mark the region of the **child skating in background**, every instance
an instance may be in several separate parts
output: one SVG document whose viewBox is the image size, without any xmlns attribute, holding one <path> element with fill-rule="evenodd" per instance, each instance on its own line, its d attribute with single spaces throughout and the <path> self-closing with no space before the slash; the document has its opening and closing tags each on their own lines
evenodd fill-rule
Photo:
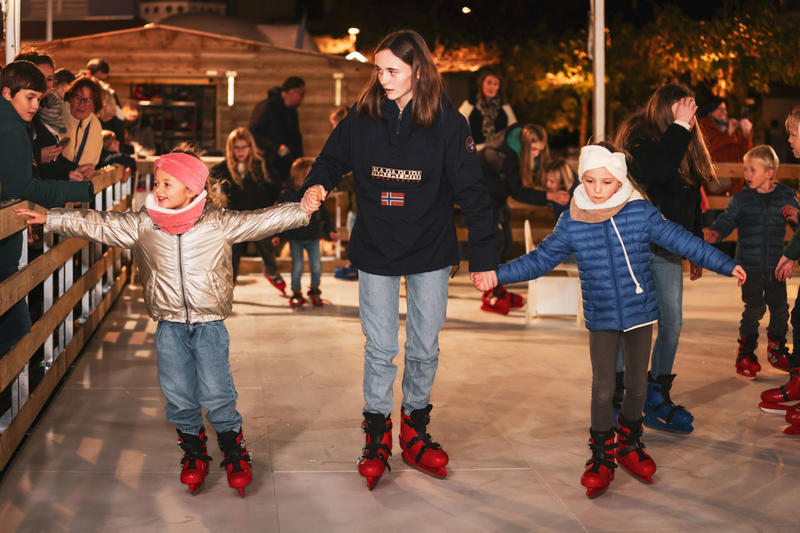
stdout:
<svg viewBox="0 0 800 533">
<path fill-rule="evenodd" d="M 788 383 L 779 387 L 768 389 L 762 392 L 759 407 L 766 412 L 780 414 L 784 414 L 786 420 L 791 425 L 784 429 L 784 433 L 790 435 L 800 435 L 800 304 L 800 288 L 791 315 L 790 321 L 793 329 L 793 352 L 787 356 L 787 367 L 790 375 Z M 793 268 L 800 257 L 800 232 L 796 232 L 789 243 L 785 248 L 776 268 L 775 275 L 779 281 L 784 281 L 792 275 Z M 796 158 L 800 158 L 800 105 L 793 107 L 785 122 L 789 143 L 793 154 Z M 790 220 L 797 222 L 798 211 L 787 206 L 784 210 L 784 215 Z"/>
<path fill-rule="evenodd" d="M 301 281 L 304 265 L 304 249 L 308 255 L 311 278 L 310 288 L 307 293 L 311 302 L 315 306 L 322 306 L 320 284 L 321 280 L 320 233 L 324 233 L 326 237 L 335 242 L 338 238 L 329 218 L 327 211 L 324 207 L 317 212 L 313 213 L 309 224 L 305 227 L 286 232 L 283 236 L 289 241 L 292 261 L 291 282 L 292 295 L 290 299 L 290 307 L 295 308 L 301 307 L 307 302 L 302 294 Z M 300 189 L 314 161 L 313 158 L 303 157 L 295 160 L 291 166 L 287 187 L 281 195 L 281 202 L 296 202 L 301 200 Z"/>
<path fill-rule="evenodd" d="M 663 216 L 634 189 L 628 175 L 625 156 L 609 144 L 584 146 L 581 152 L 578 172 L 582 185 L 576 188 L 569 210 L 562 214 L 553 232 L 532 252 L 500 266 L 496 273 L 472 274 L 473 281 L 479 290 L 487 290 L 499 283 L 511 283 L 535 279 L 553 269 L 570 253 L 576 253 L 581 282 L 586 325 L 590 332 L 589 347 L 593 375 L 592 384 L 590 446 L 593 453 L 580 480 L 590 498 L 605 491 L 613 479 L 617 461 L 624 469 L 645 482 L 651 482 L 657 466 L 642 445 L 642 413 L 647 384 L 647 374 L 653 325 L 658 319 L 658 306 L 649 259 L 651 243 L 659 245 L 704 267 L 726 275 L 735 275 L 743 284 L 746 272 L 726 255 Z M 616 356 L 619 343 L 624 347 L 625 369 L 625 391 L 616 431 L 612 403 L 615 386 Z"/>
<path fill-rule="evenodd" d="M 738 232 L 738 243 L 736 251 L 736 260 L 747 271 L 747 280 L 741 287 L 744 308 L 739 330 L 739 347 L 735 365 L 737 374 L 752 378 L 762 369 L 754 352 L 757 346 L 759 321 L 769 306 L 770 319 L 767 329 L 768 341 L 767 350 L 769 362 L 777 368 L 788 372 L 787 350 L 785 343 L 789 319 L 785 280 L 776 279 L 774 272 L 782 253 L 785 238 L 787 219 L 784 208 L 789 205 L 797 211 L 799 207 L 794 190 L 773 181 L 779 165 L 777 154 L 770 146 L 760 145 L 748 151 L 743 157 L 746 188 L 732 197 L 726 209 L 713 223 L 707 235 L 708 242 L 715 244 L 721 241 L 736 228 Z M 796 230 L 797 223 L 796 219 L 789 224 Z"/>
<path fill-rule="evenodd" d="M 579 183 L 576 173 L 567 161 L 561 158 L 557 158 L 545 163 L 543 170 L 543 183 L 545 190 L 549 193 L 556 193 L 560 191 L 568 191 L 571 197 Z M 554 217 L 556 221 L 565 210 L 569 209 L 569 203 L 564 204 L 548 201 L 548 205 L 553 209 Z"/>
<path fill-rule="evenodd" d="M 52 209 L 45 214 L 18 208 L 16 213 L 28 217 L 28 224 L 46 224 L 46 229 L 55 233 L 97 241 L 106 245 L 131 249 L 140 271 L 145 305 L 152 318 L 157 321 L 156 342 L 159 381 L 166 400 L 166 418 L 177 426 L 179 445 L 184 452 L 180 479 L 194 493 L 208 474 L 209 458 L 201 409 L 207 408 L 206 418 L 216 431 L 218 443 L 225 457 L 220 465 L 226 468 L 229 485 L 243 495 L 244 489 L 252 480 L 251 463 L 242 432 L 242 417 L 236 408 L 237 395 L 229 363 L 229 337 L 223 321 L 231 313 L 233 289 L 231 258 L 233 243 L 262 239 L 272 234 L 307 224 L 315 206 L 307 204 L 305 212 L 298 204 L 285 204 L 254 211 L 228 211 L 207 203 L 206 183 L 209 168 L 196 155 L 184 152 L 172 152 L 156 159 L 152 195 L 148 195 L 144 209 L 122 213 L 84 209 Z"/>
</svg>

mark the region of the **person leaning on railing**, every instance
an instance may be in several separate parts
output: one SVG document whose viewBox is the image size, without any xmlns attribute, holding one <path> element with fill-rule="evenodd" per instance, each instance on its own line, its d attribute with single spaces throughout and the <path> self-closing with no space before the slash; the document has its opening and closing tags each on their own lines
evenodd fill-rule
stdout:
<svg viewBox="0 0 800 533">
<path fill-rule="evenodd" d="M 0 75 L 0 88 L 2 95 L 0 102 L 0 160 L 3 164 L 0 168 L 0 202 L 15 199 L 28 200 L 45 207 L 61 206 L 68 202 L 89 202 L 94 196 L 93 184 L 88 181 L 43 181 L 33 177 L 31 140 L 28 133 L 27 125 L 38 111 L 39 101 L 47 87 L 45 77 L 35 65 L 27 61 L 16 61 L 7 65 Z M 0 317 L 0 356 L 4 355 L 31 327 L 30 317 L 25 299 L 22 299 Z M 17 272 L 22 250 L 22 233 L 16 233 L 0 240 L 0 283 Z M 70 174 L 71 180 L 82 180 L 80 173 L 74 172 Z"/>
</svg>

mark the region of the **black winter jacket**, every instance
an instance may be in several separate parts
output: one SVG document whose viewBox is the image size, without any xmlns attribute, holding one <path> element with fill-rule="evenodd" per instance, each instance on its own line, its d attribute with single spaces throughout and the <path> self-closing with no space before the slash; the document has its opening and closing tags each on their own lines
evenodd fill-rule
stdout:
<svg viewBox="0 0 800 533">
<path fill-rule="evenodd" d="M 653 133 L 643 128 L 636 129 L 631 136 L 630 143 L 625 148 L 631 155 L 633 160 L 629 167 L 629 171 L 634 178 L 645 190 L 650 200 L 667 219 L 679 224 L 697 236 L 702 238 L 702 223 L 700 183 L 701 179 L 695 175 L 692 184 L 687 184 L 679 173 L 680 166 L 691 139 L 691 133 L 680 125 L 670 124 L 659 140 Z M 654 251 L 659 255 L 670 256 L 675 255 L 659 247 L 654 247 Z"/>
<path fill-rule="evenodd" d="M 726 209 L 714 222 L 711 229 L 719 233 L 718 242 L 725 238 L 734 228 L 738 228 L 738 244 L 736 250 L 736 260 L 749 272 L 773 272 L 783 252 L 787 222 L 780 211 L 787 204 L 799 209 L 795 191 L 778 183 L 771 193 L 759 193 L 752 189 L 746 188 L 732 197 Z M 790 223 L 793 229 L 797 228 L 797 223 Z"/>
<path fill-rule="evenodd" d="M 246 211 L 259 209 L 272 206 L 278 199 L 279 193 L 275 184 L 266 180 L 262 177 L 249 173 L 245 175 L 242 181 L 242 185 L 238 185 L 233 179 L 227 165 L 227 161 L 222 161 L 211 168 L 210 175 L 219 180 L 228 201 L 227 209 Z"/>
<path fill-rule="evenodd" d="M 492 211 L 489 197 L 466 119 L 445 99 L 432 126 L 427 129 L 411 123 L 412 99 L 401 113 L 394 101 L 385 99 L 379 108 L 383 119 L 360 115 L 353 109 L 335 128 L 306 178 L 304 189 L 318 184 L 331 191 L 347 171 L 354 170 L 356 195 L 359 209 L 349 246 L 350 260 L 360 269 L 373 274 L 390 276 L 428 272 L 459 263 L 459 249 L 454 222 L 454 204 L 458 203 L 469 231 L 470 270 L 474 272 L 493 270 L 497 268 L 497 254 L 492 223 Z"/>
<path fill-rule="evenodd" d="M 290 156 L 292 160 L 303 156 L 302 136 L 299 130 L 299 121 L 297 108 L 287 107 L 284 103 L 279 90 L 272 89 L 269 94 L 268 98 L 258 103 L 254 109 L 249 127 L 258 146 L 269 156 L 274 157 L 280 145 L 285 144 L 290 150 Z"/>
</svg>

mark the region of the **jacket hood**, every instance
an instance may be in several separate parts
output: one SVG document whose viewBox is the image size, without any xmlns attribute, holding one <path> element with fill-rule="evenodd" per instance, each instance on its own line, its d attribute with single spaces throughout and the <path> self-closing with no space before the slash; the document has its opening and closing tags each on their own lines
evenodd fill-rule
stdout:
<svg viewBox="0 0 800 533">
<path fill-rule="evenodd" d="M 10 102 L 4 98 L 0 98 L 0 121 L 13 120 L 18 122 L 23 125 L 27 124 L 20 116 Z"/>
</svg>

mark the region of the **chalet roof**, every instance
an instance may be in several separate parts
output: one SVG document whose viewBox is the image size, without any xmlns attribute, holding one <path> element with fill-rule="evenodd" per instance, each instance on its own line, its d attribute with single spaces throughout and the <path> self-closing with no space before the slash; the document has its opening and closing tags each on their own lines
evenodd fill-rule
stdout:
<svg viewBox="0 0 800 533">
<path fill-rule="evenodd" d="M 242 19 L 206 13 L 183 13 L 169 16 L 159 20 L 158 25 L 201 31 L 205 33 L 223 35 L 253 41 L 272 42 L 256 25 Z"/>
</svg>

